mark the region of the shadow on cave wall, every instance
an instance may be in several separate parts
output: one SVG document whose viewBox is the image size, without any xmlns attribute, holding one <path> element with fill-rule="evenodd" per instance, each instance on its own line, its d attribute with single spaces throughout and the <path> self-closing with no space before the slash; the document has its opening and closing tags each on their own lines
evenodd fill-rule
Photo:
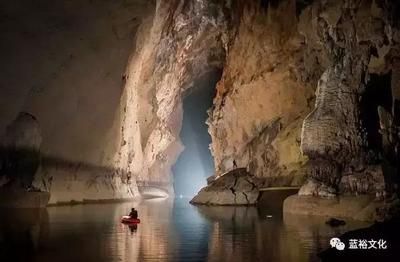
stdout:
<svg viewBox="0 0 400 262">
<path fill-rule="evenodd" d="M 389 112 L 393 111 L 392 110 L 392 103 L 391 80 L 392 75 L 391 72 L 383 75 L 371 74 L 364 93 L 361 100 L 361 118 L 363 127 L 367 133 L 367 139 L 369 148 L 377 154 L 382 150 L 382 136 L 379 132 L 380 126 L 380 121 L 378 113 L 378 107 L 381 106 Z"/>
<path fill-rule="evenodd" d="M 180 136 L 182 142 L 185 148 L 173 168 L 174 178 L 174 187 L 176 195 L 192 196 L 196 194 L 200 188 L 206 185 L 206 178 L 214 174 L 214 165 L 212 156 L 209 147 L 211 143 L 211 137 L 208 132 L 208 127 L 206 123 L 208 116 L 207 110 L 211 108 L 213 104 L 213 99 L 216 93 L 215 85 L 221 77 L 221 71 L 217 70 L 207 74 L 199 79 L 184 97 L 183 104 L 183 121 Z"/>
<path fill-rule="evenodd" d="M 110 166 L 104 166 L 83 162 L 65 159 L 57 156 L 40 154 L 37 150 L 27 149 L 12 149 L 4 147 L 0 147 L 0 182 L 2 179 L 4 184 L 0 184 L 0 188 L 7 189 L 8 187 L 15 188 L 26 188 L 31 187 L 38 168 L 41 166 L 44 173 L 51 169 L 67 171 L 69 173 L 74 174 L 82 172 L 85 173 L 90 173 L 96 176 L 106 175 L 112 177 L 116 175 L 120 176 L 123 182 L 128 183 L 133 179 L 132 174 L 121 169 Z M 54 178 L 51 173 L 41 177 L 43 181 L 39 181 L 42 188 L 50 189 Z M 141 181 L 137 181 L 138 187 L 143 186 L 153 186 L 163 189 L 169 189 L 169 184 L 165 183 L 160 183 L 152 185 L 145 184 Z"/>
</svg>

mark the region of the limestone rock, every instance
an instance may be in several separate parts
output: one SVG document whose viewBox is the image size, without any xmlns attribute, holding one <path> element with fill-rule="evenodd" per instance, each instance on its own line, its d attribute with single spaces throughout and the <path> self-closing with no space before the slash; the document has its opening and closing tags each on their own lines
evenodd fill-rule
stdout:
<svg viewBox="0 0 400 262">
<path fill-rule="evenodd" d="M 26 189 L 32 186 L 32 182 L 40 164 L 40 148 L 42 140 L 41 132 L 39 124 L 37 120 L 33 115 L 23 112 L 21 112 L 17 117 L 7 128 L 5 136 L 2 140 L 1 155 L 0 176 L 6 177 L 9 181 L 3 186 Z"/>
<path fill-rule="evenodd" d="M 4 134 L 6 128 L 20 111 L 28 112 L 39 119 L 42 138 L 41 151 L 45 153 L 43 164 L 38 171 L 33 182 L 36 187 L 51 191 L 51 202 L 81 201 L 85 199 L 96 200 L 130 198 L 139 196 L 135 182 L 128 184 L 114 162 L 114 155 L 119 152 L 120 136 L 120 124 L 124 109 L 122 88 L 128 77 L 124 71 L 130 56 L 134 51 L 134 43 L 137 29 L 142 20 L 155 11 L 155 1 L 139 0 L 94 1 L 84 0 L 63 2 L 48 0 L 39 2 L 19 1 L 1 1 L 0 6 L 1 34 L 0 45 L 4 47 L 0 51 L 3 62 L 0 66 L 0 137 Z M 53 165 L 48 163 L 47 158 L 56 159 L 61 164 Z M 0 184 L 11 182 L 0 175 Z M 98 167 L 111 167 L 111 171 L 99 170 Z"/>
<path fill-rule="evenodd" d="M 252 205 L 256 203 L 259 196 L 258 180 L 253 176 L 247 173 L 245 169 L 236 169 L 221 176 L 210 184 L 202 189 L 200 191 L 191 201 L 192 204 L 219 205 Z"/>
<path fill-rule="evenodd" d="M 41 131 L 38 120 L 31 114 L 25 112 L 21 112 L 12 123 L 8 126 L 6 130 L 6 134 L 3 140 L 3 146 L 7 148 L 24 149 L 29 149 L 39 151 L 42 142 L 42 138 Z"/>
<path fill-rule="evenodd" d="M 0 135 L 16 113 L 25 109 L 42 119 L 43 149 L 62 164 L 45 166 L 42 170 L 44 178 L 36 182 L 58 191 L 51 200 L 58 201 L 92 199 L 105 197 L 126 198 L 138 194 L 135 180 L 172 185 L 171 169 L 182 150 L 179 134 L 182 120 L 182 101 L 187 93 L 212 72 L 224 72 L 216 85 L 217 93 L 207 121 L 212 139 L 211 147 L 216 166 L 215 181 L 210 181 L 211 186 L 225 180 L 230 185 L 229 175 L 220 181 L 218 177 L 236 168 L 244 168 L 268 186 L 299 185 L 306 176 L 310 179 L 300 191 L 300 195 L 331 196 L 343 192 L 371 194 L 380 182 L 374 175 L 362 174 L 371 164 L 366 156 L 371 149 L 366 139 L 367 133 L 360 106 L 370 74 L 392 74 L 393 102 L 398 104 L 398 65 L 400 34 L 398 21 L 394 21 L 399 9 L 396 1 L 355 1 L 349 0 L 327 1 L 275 1 L 266 7 L 258 1 L 163 0 L 155 1 L 105 1 L 95 5 L 89 0 L 61 4 L 56 1 L 16 5 L 11 1 L 1 2 L 3 28 L 12 28 L 3 33 L 6 47 L 2 52 L 4 63 L 0 85 L 5 88 L 0 97 Z M 52 11 L 50 16 L 40 18 L 43 3 Z M 134 34 L 136 38 L 135 48 L 130 51 Z M 387 112 L 397 112 L 398 108 L 389 108 Z M 255 202 L 245 200 L 240 196 L 238 202 Z M 122 70 L 130 53 L 127 68 Z M 231 192 L 222 198 L 232 199 Z M 7 183 L 3 175 L 0 184 Z M 393 115 L 394 122 L 399 116 Z"/>
<path fill-rule="evenodd" d="M 140 181 L 159 183 L 160 182 L 172 184 L 172 168 L 183 149 L 179 136 L 182 122 L 182 100 L 187 93 L 212 72 L 220 70 L 223 65 L 225 54 L 225 42 L 227 31 L 227 22 L 225 10 L 220 3 L 206 0 L 194 1 L 163 1 L 157 1 L 155 13 L 144 21 L 139 30 L 135 52 L 130 60 L 126 71 L 127 79 L 124 89 L 124 112 L 121 124 L 122 146 L 114 158 L 116 166 L 130 173 Z"/>
<path fill-rule="evenodd" d="M 267 11 L 263 10 L 256 1 L 246 1 L 246 7 L 239 11 L 240 22 L 237 26 L 235 37 L 227 52 L 227 61 L 221 81 L 217 85 L 217 95 L 208 121 L 212 142 L 211 148 L 215 163 L 217 176 L 229 171 L 236 166 L 246 168 L 257 177 L 267 180 L 271 177 L 284 177 L 294 175 L 307 160 L 301 153 L 299 148 L 302 120 L 310 111 L 313 98 L 313 80 L 308 83 L 302 80 L 301 72 L 304 68 L 302 52 L 306 49 L 300 35 L 296 30 L 297 26 L 296 9 L 293 1 L 282 1 L 278 4 L 270 7 Z"/>
<path fill-rule="evenodd" d="M 369 130 L 365 120 L 361 116 L 363 109 L 359 102 L 368 86 L 368 73 L 381 74 L 389 69 L 391 65 L 387 62 L 392 50 L 396 48 L 396 44 L 390 41 L 392 34 L 388 34 L 385 28 L 393 28 L 394 24 L 390 20 L 395 3 L 379 5 L 374 2 L 365 2 L 357 4 L 347 0 L 341 0 L 334 2 L 315 1 L 308 8 L 308 16 L 302 16 L 302 20 L 306 20 L 312 17 L 319 18 L 318 23 L 313 24 L 313 30 L 307 30 L 306 26 L 301 27 L 304 36 L 312 49 L 319 49 L 323 51 L 316 53 L 318 57 L 324 56 L 325 66 L 325 71 L 320 78 L 316 92 L 315 108 L 304 120 L 302 129 L 301 144 L 301 150 L 314 163 L 325 162 L 327 167 L 331 165 L 338 167 L 324 169 L 319 165 L 314 166 L 314 171 L 310 172 L 309 181 L 299 193 L 306 195 L 324 195 L 332 189 L 338 194 L 341 178 L 344 173 L 355 173 L 343 180 L 344 185 L 360 170 L 366 170 L 371 163 L 368 157 L 369 149 L 368 132 L 374 132 L 374 130 Z M 355 194 L 371 190 L 364 188 L 369 183 L 365 181 L 356 190 Z M 353 10 L 355 16 L 347 15 L 347 10 Z"/>
<path fill-rule="evenodd" d="M 377 166 L 371 166 L 362 172 L 358 173 L 354 173 L 343 176 L 339 184 L 339 192 L 342 194 L 351 194 L 355 195 L 360 194 L 365 194 L 376 195 L 378 199 L 382 197 L 385 190 L 385 183 L 384 178 L 381 167 Z"/>
<path fill-rule="evenodd" d="M 325 184 L 321 182 L 310 179 L 300 188 L 300 189 L 298 193 L 300 196 L 308 196 L 329 197 L 335 197 L 337 193 L 336 189 L 328 186 Z"/>
</svg>

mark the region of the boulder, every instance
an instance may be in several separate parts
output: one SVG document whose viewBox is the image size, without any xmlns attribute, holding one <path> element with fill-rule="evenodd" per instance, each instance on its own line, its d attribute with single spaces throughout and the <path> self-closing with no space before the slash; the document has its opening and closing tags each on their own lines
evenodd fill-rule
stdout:
<svg viewBox="0 0 400 262">
<path fill-rule="evenodd" d="M 215 180 L 205 187 L 189 202 L 193 204 L 216 205 L 255 205 L 259 196 L 259 183 L 258 179 L 250 174 L 243 168 L 239 168 L 226 173 Z"/>
</svg>

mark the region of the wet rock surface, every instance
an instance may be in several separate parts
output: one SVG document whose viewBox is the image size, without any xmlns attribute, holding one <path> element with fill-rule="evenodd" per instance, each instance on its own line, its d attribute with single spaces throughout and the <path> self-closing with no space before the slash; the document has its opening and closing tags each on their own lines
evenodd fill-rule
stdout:
<svg viewBox="0 0 400 262">
<path fill-rule="evenodd" d="M 221 176 L 202 189 L 200 191 L 191 201 L 192 204 L 217 205 L 252 205 L 256 204 L 259 196 L 259 180 L 255 177 L 247 173 L 245 169 L 236 169 Z"/>
</svg>

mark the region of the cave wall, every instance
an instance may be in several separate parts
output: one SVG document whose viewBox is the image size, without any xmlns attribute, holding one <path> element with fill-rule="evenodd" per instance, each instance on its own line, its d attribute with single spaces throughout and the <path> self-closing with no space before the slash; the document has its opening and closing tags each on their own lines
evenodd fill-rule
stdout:
<svg viewBox="0 0 400 262">
<path fill-rule="evenodd" d="M 121 151 L 115 156 L 119 167 L 129 172 L 139 181 L 162 184 L 166 185 L 168 191 L 172 191 L 172 177 L 171 168 L 183 148 L 179 137 L 182 121 L 182 98 L 187 90 L 193 87 L 193 82 L 212 71 L 219 70 L 222 66 L 225 51 L 223 39 L 226 23 L 223 11 L 220 6 L 210 1 L 158 1 L 154 16 L 148 18 L 142 27 L 136 50 L 127 68 L 127 81 L 124 94 L 126 101 L 124 118 L 122 124 L 122 134 Z"/>
<path fill-rule="evenodd" d="M 125 81 L 124 72 L 129 56 L 134 48 L 136 31 L 141 22 L 154 8 L 154 1 L 127 0 L 109 1 L 74 0 L 70 1 L 38 1 L 19 0 L 15 1 L 1 1 L 0 6 L 0 55 L 2 59 L 0 71 L 0 137 L 4 136 L 6 129 L 22 111 L 34 115 L 38 122 L 42 137 L 41 151 L 42 157 L 42 167 L 35 185 L 52 190 L 51 202 L 88 199 L 131 197 L 136 185 L 128 185 L 120 172 L 114 168 L 113 157 L 118 150 L 120 133 L 120 107 Z"/>
<path fill-rule="evenodd" d="M 283 1 L 277 6 L 270 6 L 267 10 L 256 1 L 245 4 L 240 11 L 240 18 L 237 25 L 237 32 L 230 45 L 223 76 L 217 87 L 218 94 L 214 101 L 214 108 L 210 115 L 209 123 L 212 140 L 212 150 L 215 160 L 216 174 L 220 175 L 236 167 L 243 167 L 248 168 L 249 172 L 257 176 L 262 177 L 274 184 L 298 184 L 302 180 L 296 180 L 294 174 L 303 165 L 306 160 L 301 153 L 299 146 L 302 121 L 311 109 L 314 93 L 313 80 L 308 82 L 304 81 L 308 76 L 301 71 L 304 67 L 304 61 L 303 50 L 305 46 L 304 40 L 297 30 L 298 24 L 295 1 Z"/>
<path fill-rule="evenodd" d="M 127 69 L 126 99 L 125 118 L 122 125 L 123 137 L 121 151 L 115 156 L 120 168 L 129 170 L 139 181 L 161 181 L 169 184 L 172 177 L 171 167 L 182 150 L 179 134 L 182 120 L 182 98 L 198 79 L 207 72 L 223 69 L 223 75 L 217 86 L 217 94 L 208 122 L 212 141 L 211 148 L 216 168 L 216 176 L 237 167 L 247 167 L 250 172 L 260 177 L 274 177 L 268 181 L 273 184 L 299 184 L 302 179 L 296 179 L 295 171 L 301 167 L 306 160 L 300 152 L 300 137 L 302 121 L 311 110 L 314 93 L 313 78 L 301 72 L 298 68 L 304 68 L 303 55 L 304 42 L 297 30 L 297 9 L 294 1 L 287 1 L 277 7 L 266 9 L 257 1 L 194 1 L 177 1 L 173 2 L 159 1 L 153 18 L 149 18 L 143 28 L 149 29 L 141 32 L 136 51 Z M 284 16 L 289 11 L 291 20 Z M 306 84 L 305 80 L 312 78 L 311 83 Z"/>
<path fill-rule="evenodd" d="M 386 189 L 398 179 L 397 165 L 398 129 L 394 119 L 398 119 L 398 103 L 396 98 L 398 91 L 397 67 L 398 51 L 398 3 L 394 1 L 311 1 L 304 3 L 287 0 L 260 6 L 258 2 L 247 2 L 241 6 L 235 36 L 231 39 L 222 78 L 217 87 L 218 92 L 209 121 L 210 131 L 213 138 L 212 146 L 217 176 L 237 167 L 246 167 L 252 174 L 265 179 L 265 185 L 301 185 L 304 176 L 309 179 L 299 194 L 328 196 L 339 193 L 343 188 L 360 188 L 350 193 L 365 193 L 367 188 L 374 188 L 368 193 L 379 194 L 385 179 Z M 390 86 L 382 82 L 375 84 L 381 95 L 391 88 L 393 105 L 379 103 L 379 98 L 375 96 L 376 105 L 366 105 L 379 116 L 376 130 L 368 130 L 361 116 L 363 112 L 362 99 L 372 78 L 389 77 Z M 380 133 L 383 142 L 381 148 L 375 150 L 368 139 L 369 132 Z"/>
<path fill-rule="evenodd" d="M 398 54 L 398 41 L 396 37 L 398 30 L 397 12 L 398 8 L 396 1 L 348 1 L 344 0 L 330 2 L 316 1 L 303 12 L 301 20 L 316 21 L 301 28 L 309 48 L 319 51 L 314 53 L 318 60 L 325 56 L 324 72 L 319 80 L 316 96 L 315 108 L 305 119 L 303 124 L 301 148 L 303 153 L 311 159 L 309 163 L 309 180 L 299 193 L 303 195 L 318 195 L 327 196 L 338 193 L 339 185 L 344 175 L 353 175 L 363 173 L 368 173 L 377 155 L 381 162 L 388 161 L 382 165 L 386 183 L 390 183 L 384 168 L 396 169 L 396 154 L 394 149 L 397 145 L 398 137 L 395 126 L 390 119 L 396 116 L 397 109 L 390 104 L 371 105 L 370 109 L 379 114 L 379 130 L 371 130 L 380 133 L 383 141 L 388 138 L 378 150 L 374 150 L 372 145 L 368 141 L 368 131 L 362 117 L 362 100 L 371 78 L 384 75 L 389 75 L 389 84 L 392 73 L 398 70 L 394 63 Z M 388 87 L 383 82 L 376 85 L 382 95 L 385 91 Z M 387 113 L 380 113 L 384 107 Z M 377 103 L 379 99 L 377 95 L 374 99 Z M 396 96 L 392 96 L 393 102 Z M 380 173 L 382 178 L 382 169 Z"/>
<path fill-rule="evenodd" d="M 21 112 L 28 112 L 37 118 L 42 134 L 41 151 L 44 159 L 36 185 L 52 190 L 52 202 L 89 199 L 132 197 L 138 195 L 136 181 L 161 185 L 171 192 L 172 178 L 171 168 L 183 149 L 179 137 L 182 121 L 182 99 L 205 75 L 222 70 L 222 76 L 216 87 L 217 93 L 207 121 L 212 139 L 211 149 L 216 169 L 214 175 L 219 176 L 235 168 L 246 168 L 252 174 L 264 179 L 266 186 L 300 185 L 307 174 L 324 184 L 337 186 L 343 174 L 365 170 L 369 164 L 369 147 L 360 114 L 360 100 L 365 90 L 370 74 L 381 75 L 390 73 L 394 105 L 399 101 L 399 37 L 396 1 L 349 0 L 331 1 L 258 1 L 190 0 L 128 1 L 72 1 L 64 3 L 33 1 L 2 2 L 0 26 L 2 30 L 1 54 L 5 62 L 0 70 L 1 102 L 0 132 Z M 395 122 L 399 120 L 396 106 L 390 113 Z M 314 194 L 313 189 L 305 187 L 304 194 Z"/>
</svg>

